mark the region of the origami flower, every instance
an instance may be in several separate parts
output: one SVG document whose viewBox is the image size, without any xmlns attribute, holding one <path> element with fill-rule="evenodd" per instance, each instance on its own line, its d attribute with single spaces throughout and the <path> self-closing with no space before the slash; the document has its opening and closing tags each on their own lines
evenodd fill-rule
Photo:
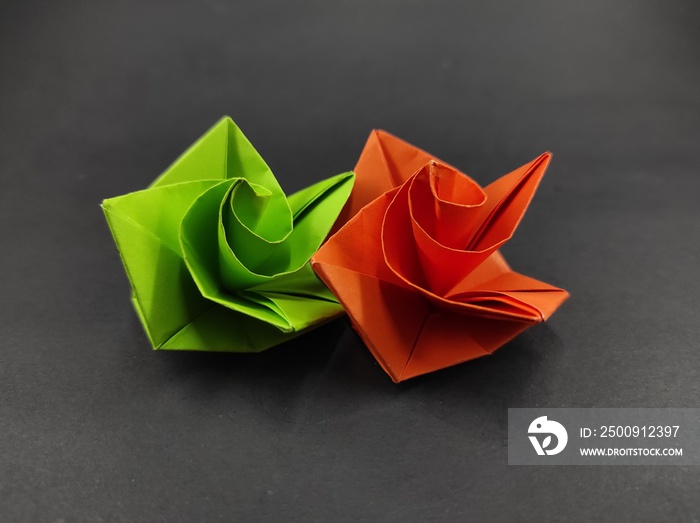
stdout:
<svg viewBox="0 0 700 523">
<path fill-rule="evenodd" d="M 527 328 L 548 318 L 569 295 L 565 291 L 512 271 L 498 250 L 512 235 L 528 205 L 549 162 L 551 155 L 545 154 L 482 189 L 475 181 L 425 152 L 381 131 L 371 134 L 355 169 L 358 181 L 339 221 L 350 219 L 312 258 L 313 268 L 343 304 L 354 326 L 382 367 L 396 382 L 489 354 Z"/>
<path fill-rule="evenodd" d="M 223 351 L 262 351 L 344 312 L 331 293 L 314 274 L 308 262 L 326 236 L 351 191 L 355 174 L 348 172 L 328 179 L 286 197 L 268 166 L 230 118 L 224 118 L 193 145 L 147 189 L 103 201 L 103 208 L 133 289 L 132 301 L 154 348 Z"/>
</svg>

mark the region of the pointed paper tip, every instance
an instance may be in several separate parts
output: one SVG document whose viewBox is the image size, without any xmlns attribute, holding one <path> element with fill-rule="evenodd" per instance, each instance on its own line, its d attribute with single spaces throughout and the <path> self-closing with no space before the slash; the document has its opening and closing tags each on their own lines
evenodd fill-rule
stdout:
<svg viewBox="0 0 700 523">
<path fill-rule="evenodd" d="M 553 157 L 553 153 L 550 151 L 546 151 L 540 155 L 535 161 L 536 162 L 544 164 L 545 169 L 551 161 Z"/>
<path fill-rule="evenodd" d="M 549 151 L 545 151 L 533 160 L 522 166 L 521 168 L 527 168 L 528 175 L 537 175 L 540 179 L 545 173 L 553 157 L 553 153 Z"/>
<path fill-rule="evenodd" d="M 205 135 L 212 131 L 212 130 L 217 128 L 221 126 L 224 126 L 228 128 L 228 130 L 241 130 L 231 116 L 225 115 L 219 119 Z"/>
<path fill-rule="evenodd" d="M 385 130 L 376 128 L 371 131 L 370 136 L 376 138 L 377 140 L 386 139 L 392 139 L 396 140 L 403 141 L 391 133 Z"/>
</svg>

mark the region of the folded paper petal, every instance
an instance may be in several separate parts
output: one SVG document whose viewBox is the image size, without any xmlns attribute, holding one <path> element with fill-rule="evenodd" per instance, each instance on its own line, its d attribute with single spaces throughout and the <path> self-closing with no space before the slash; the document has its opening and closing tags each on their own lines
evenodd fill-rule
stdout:
<svg viewBox="0 0 700 523">
<path fill-rule="evenodd" d="M 312 257 L 312 268 L 336 295 L 348 313 L 354 326 L 384 370 L 397 382 L 491 353 L 530 326 L 546 319 L 569 297 L 566 291 L 512 271 L 498 250 L 512 235 L 529 203 L 550 159 L 548 152 L 483 189 L 470 178 L 426 153 L 384 132 L 376 131 L 371 134 L 355 169 L 357 176 L 356 187 L 339 220 L 350 219 Z"/>
<path fill-rule="evenodd" d="M 147 189 L 103 201 L 103 208 L 132 286 L 132 300 L 154 348 L 248 352 L 256 352 L 278 344 L 341 314 L 343 308 L 312 271 L 309 260 L 327 234 L 350 193 L 354 179 L 354 173 L 345 173 L 322 181 L 287 198 L 267 165 L 240 130 L 230 118 L 224 118 L 193 145 Z"/>
<path fill-rule="evenodd" d="M 368 139 L 354 170 L 357 178 L 354 188 L 337 221 L 332 232 L 336 231 L 366 205 L 380 195 L 402 184 L 419 169 L 431 160 L 438 160 L 435 157 L 382 130 L 373 130 Z"/>
</svg>

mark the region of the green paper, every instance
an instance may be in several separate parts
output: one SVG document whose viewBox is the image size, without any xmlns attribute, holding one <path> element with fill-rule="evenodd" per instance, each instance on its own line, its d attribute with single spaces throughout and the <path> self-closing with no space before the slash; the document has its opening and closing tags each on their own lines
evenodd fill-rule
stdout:
<svg viewBox="0 0 700 523">
<path fill-rule="evenodd" d="M 102 206 L 132 287 L 132 301 L 154 349 L 258 352 L 283 342 L 343 313 L 342 307 L 311 269 L 309 261 L 326 237 L 351 192 L 355 174 L 347 172 L 322 181 L 287 197 L 268 166 L 233 121 L 226 116 L 193 145 L 145 190 L 105 200 Z"/>
</svg>

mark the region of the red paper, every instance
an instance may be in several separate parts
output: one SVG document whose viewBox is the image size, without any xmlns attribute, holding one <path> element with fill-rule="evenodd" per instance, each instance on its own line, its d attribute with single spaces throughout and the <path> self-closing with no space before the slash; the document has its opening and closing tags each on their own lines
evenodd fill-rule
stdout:
<svg viewBox="0 0 700 523">
<path fill-rule="evenodd" d="M 354 170 L 357 177 L 353 192 L 336 227 L 348 220 L 321 248 L 312 258 L 313 268 L 346 309 L 354 326 L 382 367 L 396 382 L 489 354 L 533 324 L 546 320 L 569 296 L 566 291 L 512 271 L 498 250 L 512 235 L 523 215 L 552 157 L 547 153 L 497 180 L 483 189 L 472 179 L 427 153 L 383 131 L 373 131 Z"/>
</svg>

